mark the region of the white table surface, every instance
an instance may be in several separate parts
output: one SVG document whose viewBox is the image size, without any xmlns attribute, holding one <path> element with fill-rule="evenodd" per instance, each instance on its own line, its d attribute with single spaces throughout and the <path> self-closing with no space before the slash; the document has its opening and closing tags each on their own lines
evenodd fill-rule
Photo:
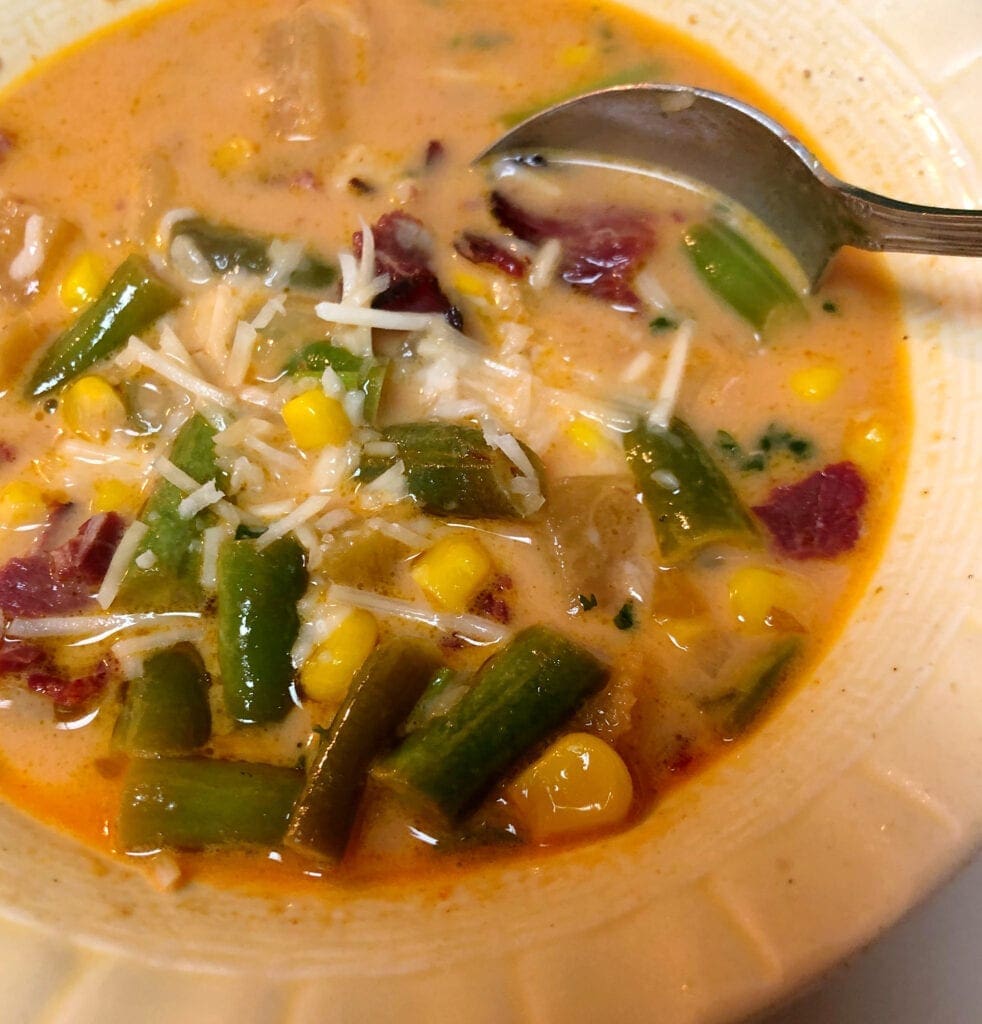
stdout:
<svg viewBox="0 0 982 1024">
<path fill-rule="evenodd" d="M 807 993 L 782 1010 L 760 1018 L 759 1024 L 978 1024 L 982 1019 L 982 854 L 953 880 L 905 917 L 898 925 L 865 951 L 851 958 Z"/>
</svg>

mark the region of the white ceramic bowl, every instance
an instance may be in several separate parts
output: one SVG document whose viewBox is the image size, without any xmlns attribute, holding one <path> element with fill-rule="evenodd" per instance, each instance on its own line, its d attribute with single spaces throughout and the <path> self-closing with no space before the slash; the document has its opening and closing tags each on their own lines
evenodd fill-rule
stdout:
<svg viewBox="0 0 982 1024">
<path fill-rule="evenodd" d="M 979 520 L 982 276 L 979 263 L 906 256 L 892 261 L 904 291 L 916 399 L 912 461 L 897 522 L 882 565 L 843 640 L 790 703 L 743 747 L 668 799 L 646 823 L 625 835 L 527 867 L 500 866 L 458 884 L 377 892 L 356 898 L 268 900 L 192 887 L 168 896 L 150 892 L 142 879 L 0 806 L 0 1016 L 6 1024 L 117 1022 L 271 1024 L 352 1020 L 581 1021 L 730 1021 L 779 998 L 887 926 L 972 851 L 982 830 L 982 693 L 973 674 L 982 659 L 982 619 L 973 578 L 982 542 Z M 755 76 L 812 131 L 843 176 L 867 187 L 928 204 L 982 206 L 982 190 L 960 127 L 978 152 L 982 88 L 982 8 L 977 0 L 937 0 L 928 8 L 914 0 L 634 0 L 632 4 L 707 41 Z M 0 51 L 6 80 L 27 68 L 33 59 L 146 2 L 138 0 L 1 0 Z"/>
</svg>

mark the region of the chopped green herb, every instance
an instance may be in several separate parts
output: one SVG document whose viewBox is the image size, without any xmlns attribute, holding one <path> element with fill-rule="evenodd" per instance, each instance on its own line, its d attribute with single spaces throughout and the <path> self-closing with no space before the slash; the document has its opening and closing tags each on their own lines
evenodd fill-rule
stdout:
<svg viewBox="0 0 982 1024">
<path fill-rule="evenodd" d="M 614 625 L 620 630 L 624 631 L 632 629 L 636 625 L 636 620 L 633 602 L 628 600 L 621 608 L 613 620 Z"/>
<path fill-rule="evenodd" d="M 578 595 L 578 600 L 584 612 L 590 611 L 598 606 L 598 600 L 595 594 L 591 593 L 589 596 L 582 594 Z"/>
<path fill-rule="evenodd" d="M 649 321 L 649 328 L 654 334 L 677 329 L 679 325 L 678 321 L 666 316 L 661 315 Z"/>
<path fill-rule="evenodd" d="M 729 455 L 739 455 L 742 451 L 741 447 L 732 434 L 724 430 L 718 430 L 716 437 L 717 446 L 725 453 Z"/>
<path fill-rule="evenodd" d="M 823 311 L 829 314 L 837 314 L 839 311 L 839 307 L 834 301 L 826 300 L 822 305 Z"/>
<path fill-rule="evenodd" d="M 786 453 L 793 457 L 795 461 L 803 461 L 813 457 L 815 449 L 811 441 L 775 424 L 771 424 L 764 434 L 760 436 L 753 448 L 745 450 L 729 431 L 718 430 L 716 434 L 716 446 L 730 462 L 744 472 L 758 472 L 766 469 L 774 458 Z"/>
</svg>

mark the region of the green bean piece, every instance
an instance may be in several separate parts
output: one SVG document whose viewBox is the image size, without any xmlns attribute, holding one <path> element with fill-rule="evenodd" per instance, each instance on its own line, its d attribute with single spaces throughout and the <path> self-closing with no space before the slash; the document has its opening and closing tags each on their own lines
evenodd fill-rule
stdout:
<svg viewBox="0 0 982 1024">
<path fill-rule="evenodd" d="M 263 277 L 267 276 L 272 269 L 269 248 L 272 238 L 248 234 L 227 226 L 213 224 L 203 218 L 191 218 L 177 222 L 173 230 L 173 237 L 186 237 L 203 257 L 214 272 L 221 274 L 243 269 Z M 305 253 L 289 278 L 289 287 L 308 290 L 319 290 L 330 286 L 336 279 L 336 269 L 311 253 Z"/>
<path fill-rule="evenodd" d="M 120 604 L 162 610 L 177 606 L 197 607 L 203 599 L 200 584 L 201 536 L 212 515 L 207 511 L 188 519 L 181 517 L 177 509 L 185 496 L 177 486 L 162 478 L 155 485 L 140 514 L 148 529 L 136 552 L 135 557 L 150 551 L 156 558 L 150 567 L 142 568 L 133 562 L 129 566 L 120 591 Z M 169 461 L 201 485 L 215 479 L 220 489 L 225 487 L 225 479 L 216 462 L 214 441 L 215 429 L 202 415 L 196 415 L 182 428 L 175 441 Z"/>
<path fill-rule="evenodd" d="M 469 687 L 470 681 L 467 677 L 452 669 L 445 667 L 439 670 L 431 679 L 416 705 L 403 724 L 401 733 L 408 734 L 422 728 L 434 719 L 443 715 L 464 695 Z"/>
<path fill-rule="evenodd" d="M 501 449 L 491 447 L 480 430 L 472 427 L 440 422 L 421 422 L 391 426 L 383 432 L 385 439 L 397 445 L 398 457 L 404 462 L 410 495 L 430 515 L 466 518 L 524 519 L 528 514 L 511 486 L 519 471 Z M 396 457 L 365 456 L 360 465 L 360 479 L 368 481 L 380 475 L 396 461 Z M 534 466 L 542 487 L 542 471 L 537 457 L 523 444 L 523 450 Z"/>
<path fill-rule="evenodd" d="M 211 846 L 258 844 L 270 847 L 281 844 L 293 805 L 303 785 L 303 774 L 293 769 L 235 761 L 160 758 L 133 760 L 125 778 L 115 839 L 117 849 L 126 852 L 148 851 L 162 848 L 195 849 Z"/>
<path fill-rule="evenodd" d="M 347 845 L 371 762 L 394 737 L 398 726 L 410 712 L 438 667 L 437 657 L 426 646 L 412 640 L 395 639 L 377 648 L 356 676 L 345 701 L 336 714 L 328 733 L 322 738 L 304 790 L 293 811 L 287 834 L 287 844 L 301 851 L 340 861 Z"/>
<path fill-rule="evenodd" d="M 554 730 L 565 722 L 585 698 L 605 685 L 609 671 L 592 654 L 554 630 L 542 625 L 527 628 L 481 667 L 467 693 L 448 712 L 409 736 L 394 752 L 374 767 L 372 777 L 395 790 L 439 808 L 451 818 L 465 810 L 517 761 Z"/>
<path fill-rule="evenodd" d="M 724 474 L 691 428 L 676 417 L 667 428 L 641 424 L 624 438 L 625 453 L 653 522 L 662 560 L 669 565 L 681 563 L 711 544 L 726 543 L 745 547 L 757 543 L 758 536 L 752 520 Z"/>
<path fill-rule="evenodd" d="M 83 311 L 72 325 L 51 344 L 30 379 L 27 389 L 31 397 L 41 396 L 65 384 L 99 361 L 107 358 L 123 347 L 131 336 L 140 334 L 181 301 L 178 293 L 155 273 L 147 259 L 139 255 L 131 255 L 119 266 L 96 301 Z"/>
<path fill-rule="evenodd" d="M 722 738 L 731 740 L 742 734 L 762 712 L 775 695 L 785 676 L 789 663 L 801 650 L 801 640 L 796 637 L 782 637 L 743 668 L 738 677 L 727 691 L 710 702 L 706 708 L 717 721 Z"/>
<path fill-rule="evenodd" d="M 361 358 L 342 347 L 333 345 L 328 341 L 315 341 L 295 352 L 285 366 L 283 371 L 291 376 L 314 375 L 320 376 L 328 367 L 334 371 L 347 391 L 362 390 L 365 394 L 364 414 L 366 421 L 372 424 L 376 423 L 390 364 L 388 359 Z"/>
<path fill-rule="evenodd" d="M 290 653 L 299 631 L 297 603 L 307 587 L 304 550 L 293 537 L 283 537 L 260 549 L 255 540 L 228 540 L 219 550 L 217 578 L 218 653 L 226 711 L 239 724 L 260 724 L 281 720 L 291 705 L 291 689 L 294 673 Z"/>
<path fill-rule="evenodd" d="M 693 265 L 710 289 L 758 331 L 762 331 L 772 312 L 780 306 L 801 306 L 800 297 L 772 263 L 757 250 L 741 235 L 720 220 L 711 220 L 687 230 L 683 241 Z"/>
<path fill-rule="evenodd" d="M 353 390 L 360 386 L 366 360 L 356 355 L 349 350 L 325 340 L 310 342 L 292 354 L 284 367 L 284 372 L 291 376 L 315 375 L 320 376 L 328 367 L 337 373 L 346 390 Z"/>
<path fill-rule="evenodd" d="M 208 694 L 210 679 L 199 653 L 192 645 L 186 643 L 155 653 L 144 664 L 142 675 L 128 684 L 121 712 L 113 732 L 113 747 L 129 754 L 144 757 L 189 754 L 203 746 L 211 736 L 211 714 Z"/>
</svg>

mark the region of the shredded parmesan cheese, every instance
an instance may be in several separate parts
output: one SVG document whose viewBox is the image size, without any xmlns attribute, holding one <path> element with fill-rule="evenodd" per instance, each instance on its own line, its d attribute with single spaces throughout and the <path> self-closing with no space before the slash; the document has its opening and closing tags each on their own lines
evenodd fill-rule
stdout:
<svg viewBox="0 0 982 1024">
<path fill-rule="evenodd" d="M 231 386 L 238 386 L 244 383 L 246 375 L 250 366 L 258 337 L 257 329 L 248 323 L 240 321 L 237 325 L 228 362 L 225 369 L 224 382 Z"/>
<path fill-rule="evenodd" d="M 404 463 L 400 460 L 372 481 L 362 486 L 358 494 L 359 503 L 363 509 L 373 510 L 400 502 L 409 497 L 408 480 L 406 476 Z"/>
<path fill-rule="evenodd" d="M 325 322 L 353 326 L 361 326 L 387 330 L 407 331 L 424 330 L 434 321 L 436 314 L 400 312 L 359 307 L 325 301 L 317 304 L 315 308 L 316 315 Z"/>
<path fill-rule="evenodd" d="M 191 519 L 205 509 L 223 500 L 225 496 L 216 486 L 215 480 L 211 480 L 190 493 L 178 505 L 178 515 L 183 519 Z"/>
<path fill-rule="evenodd" d="M 190 394 L 224 408 L 230 408 L 234 403 L 234 399 L 226 392 L 210 384 L 183 367 L 174 360 L 159 352 L 151 349 L 138 338 L 134 336 L 116 358 L 116 364 L 125 369 L 135 364 L 145 367 L 180 387 Z"/>
<path fill-rule="evenodd" d="M 45 258 L 44 219 L 40 214 L 32 214 L 27 220 L 25 226 L 23 247 L 11 263 L 9 269 L 9 275 L 14 281 L 24 282 L 33 278 L 37 275 L 44 263 Z"/>
<path fill-rule="evenodd" d="M 332 500 L 330 495 L 313 495 L 298 506 L 290 513 L 272 524 L 269 528 L 256 542 L 259 549 L 263 549 L 276 540 L 317 516 Z"/>
<path fill-rule="evenodd" d="M 234 532 L 228 524 L 223 524 L 203 530 L 202 538 L 202 559 L 200 579 L 202 587 L 207 591 L 214 591 L 217 586 L 217 564 L 220 547 L 225 540 L 230 539 L 234 536 Z"/>
<path fill-rule="evenodd" d="M 169 647 L 182 642 L 200 642 L 203 638 L 203 627 L 199 624 L 157 630 L 143 636 L 118 641 L 111 646 L 111 652 L 120 664 L 124 675 L 128 680 L 137 677 L 142 672 L 143 656 L 147 653 Z"/>
<path fill-rule="evenodd" d="M 681 387 L 692 339 L 694 335 L 695 325 L 692 320 L 687 320 L 680 325 L 672 344 L 664 376 L 660 387 L 658 396 L 648 416 L 648 424 L 654 427 L 666 428 L 671 420 Z"/>
<path fill-rule="evenodd" d="M 528 278 L 529 286 L 534 290 L 543 290 L 553 282 L 562 260 L 563 254 L 562 246 L 558 239 L 548 239 L 540 248 L 529 271 Z"/>
<path fill-rule="evenodd" d="M 126 629 L 144 626 L 162 625 L 172 619 L 200 619 L 200 613 L 187 611 L 180 612 L 124 614 L 118 615 L 90 615 L 20 619 L 15 618 L 7 625 L 6 636 L 15 639 L 55 638 L 64 637 L 88 636 L 94 639 Z"/>
<path fill-rule="evenodd" d="M 116 598 L 124 577 L 133 558 L 148 529 L 147 525 L 137 520 L 132 523 L 124 533 L 114 554 L 102 583 L 95 598 L 102 609 L 108 609 Z"/>
<path fill-rule="evenodd" d="M 445 632 L 450 632 L 477 643 L 494 644 L 502 642 L 510 635 L 508 630 L 497 623 L 474 615 L 437 612 L 428 607 L 350 587 L 333 584 L 328 591 L 328 599 L 370 611 L 386 617 L 396 617 L 419 622 Z"/>
</svg>

